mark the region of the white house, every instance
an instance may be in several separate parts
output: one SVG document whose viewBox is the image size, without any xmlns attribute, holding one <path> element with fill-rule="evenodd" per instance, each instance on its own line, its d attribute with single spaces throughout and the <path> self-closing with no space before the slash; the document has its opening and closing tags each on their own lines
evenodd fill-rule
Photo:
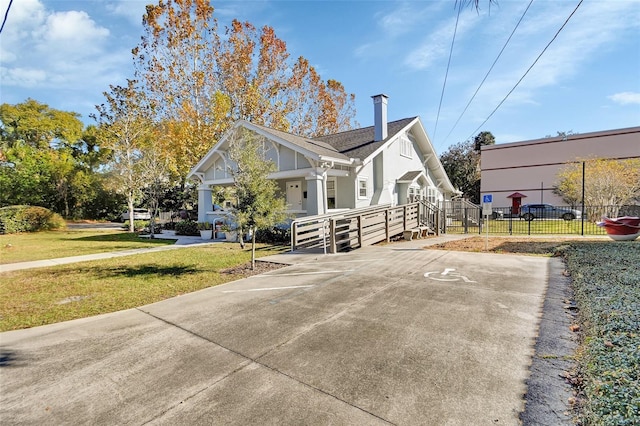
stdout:
<svg viewBox="0 0 640 426">
<path fill-rule="evenodd" d="M 199 221 L 209 221 L 213 218 L 212 186 L 229 185 L 233 182 L 229 169 L 232 165 L 226 152 L 236 129 L 243 128 L 260 136 L 266 145 L 266 159 L 274 162 L 278 170 L 269 177 L 276 180 L 289 206 L 289 213 L 296 216 L 312 216 L 343 210 L 382 204 L 401 205 L 417 198 L 425 199 L 435 204 L 458 194 L 447 176 L 419 117 L 408 118 L 387 123 L 387 95 L 374 95 L 375 126 L 368 127 L 315 138 L 307 138 L 272 129 L 241 120 L 206 154 L 190 172 L 189 177 L 196 177 L 200 180 L 199 191 L 198 215 Z"/>
</svg>

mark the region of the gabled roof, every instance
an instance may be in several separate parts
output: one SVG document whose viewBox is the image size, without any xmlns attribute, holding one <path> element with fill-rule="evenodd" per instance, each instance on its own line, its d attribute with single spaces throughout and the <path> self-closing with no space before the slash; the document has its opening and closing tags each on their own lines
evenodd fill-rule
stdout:
<svg viewBox="0 0 640 426">
<path fill-rule="evenodd" d="M 273 129 L 260 125 L 250 123 L 250 125 L 259 130 L 270 135 L 274 136 L 276 140 L 286 141 L 307 151 L 317 154 L 318 156 L 331 157 L 335 157 L 348 160 L 347 156 L 343 155 L 333 146 L 318 139 L 312 139 Z"/>
<path fill-rule="evenodd" d="M 420 170 L 417 171 L 410 171 L 405 173 L 404 175 L 397 179 L 397 182 L 406 182 L 410 183 L 412 182 L 421 175 L 425 174 Z"/>
<path fill-rule="evenodd" d="M 408 125 L 416 119 L 416 117 L 411 117 L 387 123 L 388 137 L 380 141 L 374 141 L 374 137 L 375 127 L 373 126 L 347 131 L 335 134 L 318 137 L 314 140 L 325 142 L 336 149 L 339 152 L 349 157 L 364 160 L 373 153 L 394 137 Z"/>
</svg>

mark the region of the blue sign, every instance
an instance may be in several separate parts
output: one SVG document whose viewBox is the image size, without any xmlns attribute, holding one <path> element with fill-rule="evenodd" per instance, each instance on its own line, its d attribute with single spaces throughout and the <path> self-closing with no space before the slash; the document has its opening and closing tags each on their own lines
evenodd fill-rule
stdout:
<svg viewBox="0 0 640 426">
<path fill-rule="evenodd" d="M 492 194 L 485 194 L 487 195 L 483 195 L 483 203 L 492 203 Z"/>
</svg>

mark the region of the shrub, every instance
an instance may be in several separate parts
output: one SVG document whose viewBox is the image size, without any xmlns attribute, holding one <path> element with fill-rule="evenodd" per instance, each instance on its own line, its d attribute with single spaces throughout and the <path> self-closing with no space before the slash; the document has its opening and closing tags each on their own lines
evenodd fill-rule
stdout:
<svg viewBox="0 0 640 426">
<path fill-rule="evenodd" d="M 0 208 L 0 232 L 4 233 L 35 232 L 47 230 L 62 229 L 66 227 L 66 223 L 60 215 L 42 207 L 34 206 L 11 206 Z"/>
<path fill-rule="evenodd" d="M 177 222 L 175 226 L 175 231 L 176 235 L 199 235 L 198 223 L 186 220 L 182 220 L 184 221 Z"/>
<path fill-rule="evenodd" d="M 212 223 L 208 222 L 198 222 L 197 225 L 199 230 L 212 230 L 213 228 L 213 227 Z"/>
<path fill-rule="evenodd" d="M 273 227 L 275 228 L 261 229 L 256 232 L 256 242 L 261 243 L 279 245 L 281 244 L 286 245 L 290 243 L 291 239 L 291 235 L 290 228 L 278 227 Z"/>
<path fill-rule="evenodd" d="M 150 222 L 149 221 L 141 220 L 134 220 L 134 232 L 143 232 L 146 228 L 148 231 Z M 126 230 L 129 230 L 129 222 L 128 220 L 123 223 L 122 228 Z"/>
</svg>

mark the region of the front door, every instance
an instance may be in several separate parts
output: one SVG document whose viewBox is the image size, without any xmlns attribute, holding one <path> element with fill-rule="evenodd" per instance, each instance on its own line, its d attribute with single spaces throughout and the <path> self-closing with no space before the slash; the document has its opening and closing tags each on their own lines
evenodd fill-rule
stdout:
<svg viewBox="0 0 640 426">
<path fill-rule="evenodd" d="M 302 190 L 301 181 L 292 181 L 286 183 L 286 201 L 288 205 L 290 210 L 302 210 Z"/>
</svg>

